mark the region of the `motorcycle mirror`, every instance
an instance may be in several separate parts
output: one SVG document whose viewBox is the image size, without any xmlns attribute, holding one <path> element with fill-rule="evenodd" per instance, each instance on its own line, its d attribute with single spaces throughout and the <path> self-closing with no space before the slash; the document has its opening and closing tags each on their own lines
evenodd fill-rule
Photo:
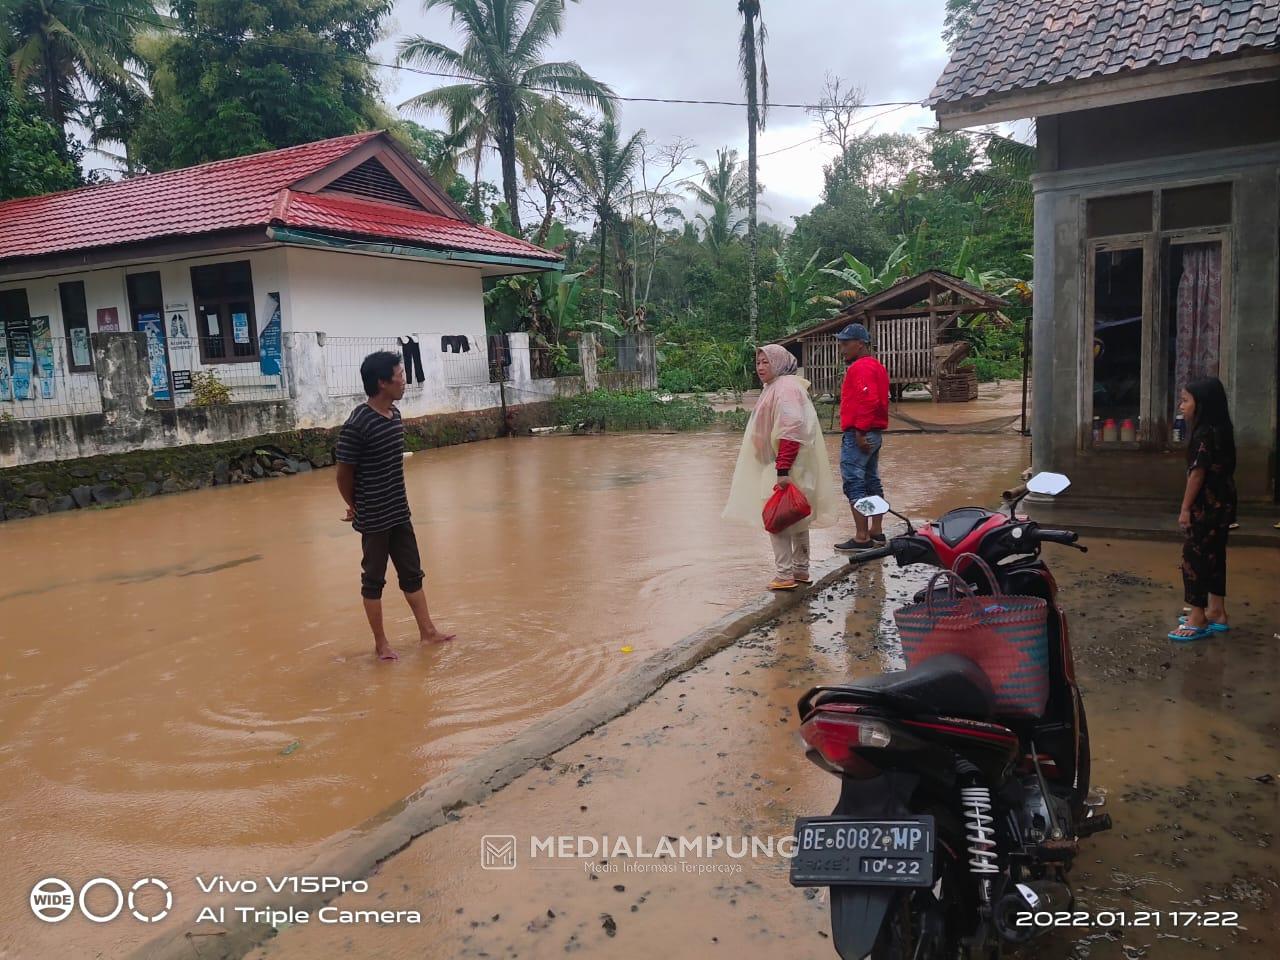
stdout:
<svg viewBox="0 0 1280 960">
<path fill-rule="evenodd" d="M 1027 481 L 1026 488 L 1028 492 L 1041 495 L 1056 496 L 1066 490 L 1071 485 L 1068 476 L 1057 473 L 1043 472 L 1037 474 Z"/>
<path fill-rule="evenodd" d="M 869 518 L 884 515 L 891 512 L 891 507 L 885 499 L 879 496 L 869 496 L 857 500 L 854 504 L 854 509 L 863 516 Z"/>
</svg>

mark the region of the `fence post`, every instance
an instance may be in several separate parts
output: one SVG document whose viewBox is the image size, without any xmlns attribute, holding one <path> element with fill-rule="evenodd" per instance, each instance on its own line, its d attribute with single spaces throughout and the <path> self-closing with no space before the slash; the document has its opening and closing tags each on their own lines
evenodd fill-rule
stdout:
<svg viewBox="0 0 1280 960">
<path fill-rule="evenodd" d="M 642 386 L 646 389 L 658 389 L 656 353 L 656 343 L 654 335 L 650 333 L 642 333 L 637 335 L 637 363 L 641 376 Z"/>
<path fill-rule="evenodd" d="M 581 335 L 579 345 L 580 363 L 582 368 L 585 387 L 587 392 L 598 390 L 600 385 L 597 362 L 598 354 L 598 339 L 595 333 L 585 332 Z"/>
<path fill-rule="evenodd" d="M 151 388 L 151 374 L 146 335 L 139 332 L 119 332 L 115 333 L 92 333 L 91 340 L 94 357 L 94 367 L 99 386 L 103 412 L 110 423 L 129 422 L 141 423 L 149 404 Z"/>
<path fill-rule="evenodd" d="M 283 358 L 282 371 L 290 400 L 294 403 L 294 424 L 300 428 L 328 423 L 330 402 L 328 387 L 328 370 L 320 334 L 313 331 L 290 332 L 282 333 Z"/>
</svg>

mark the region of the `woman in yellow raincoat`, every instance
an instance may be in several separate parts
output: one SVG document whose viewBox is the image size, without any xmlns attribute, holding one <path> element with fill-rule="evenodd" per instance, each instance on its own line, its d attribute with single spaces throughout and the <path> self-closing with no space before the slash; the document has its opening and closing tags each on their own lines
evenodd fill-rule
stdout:
<svg viewBox="0 0 1280 960">
<path fill-rule="evenodd" d="M 757 351 L 756 370 L 764 387 L 746 428 L 723 518 L 763 527 L 762 511 L 765 504 L 778 486 L 794 483 L 809 501 L 813 511 L 810 516 L 778 534 L 770 534 L 776 561 L 775 579 L 768 585 L 770 590 L 794 590 L 800 584 L 810 583 L 810 527 L 829 525 L 839 517 L 840 505 L 820 424 L 808 392 L 809 382 L 797 376 L 797 360 L 783 347 L 772 343 Z"/>
</svg>

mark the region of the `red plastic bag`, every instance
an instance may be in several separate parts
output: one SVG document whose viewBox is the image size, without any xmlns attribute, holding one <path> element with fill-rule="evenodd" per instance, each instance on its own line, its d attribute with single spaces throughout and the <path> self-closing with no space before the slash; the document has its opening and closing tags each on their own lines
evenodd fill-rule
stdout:
<svg viewBox="0 0 1280 960">
<path fill-rule="evenodd" d="M 812 513 L 812 509 L 806 497 L 793 482 L 785 486 L 778 486 L 763 508 L 762 517 L 765 529 L 772 534 L 781 533 L 796 523 L 806 518 Z"/>
</svg>

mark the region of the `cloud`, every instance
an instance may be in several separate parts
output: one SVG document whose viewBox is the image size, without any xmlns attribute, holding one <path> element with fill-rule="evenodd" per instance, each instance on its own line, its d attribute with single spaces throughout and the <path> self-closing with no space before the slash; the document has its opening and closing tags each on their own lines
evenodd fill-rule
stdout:
<svg viewBox="0 0 1280 960">
<path fill-rule="evenodd" d="M 784 0 L 763 0 L 771 102 L 812 103 L 820 96 L 826 73 L 837 75 L 863 89 L 867 103 L 924 99 L 947 61 L 941 35 L 945 0 Z M 574 60 L 622 96 L 741 101 L 744 96 L 737 60 L 741 19 L 732 0 L 648 0 L 643 5 L 617 0 L 585 0 L 567 5 L 564 34 L 547 50 L 547 59 Z M 774 107 L 760 142 L 760 178 L 766 187 L 762 217 L 789 226 L 792 217 L 808 211 L 820 198 L 823 168 L 833 149 L 813 140 L 819 130 L 803 110 Z M 621 122 L 626 132 L 641 128 L 659 144 L 680 136 L 697 144 L 695 155 L 711 160 L 717 147 L 730 146 L 746 156 L 745 107 L 628 102 L 621 104 Z M 378 59 L 391 60 L 399 36 L 418 33 L 456 45 L 457 37 L 444 10 L 422 11 L 418 0 L 401 0 L 396 5 L 390 36 L 378 49 Z M 933 122 L 929 111 L 909 106 L 862 125 L 861 130 L 913 132 Z M 394 103 L 447 81 L 400 72 L 394 80 Z M 868 108 L 862 115 L 865 119 L 885 108 Z M 439 118 L 417 118 L 429 124 L 440 124 Z M 498 179 L 496 161 L 488 176 Z M 694 173 L 692 162 L 683 172 Z"/>
</svg>

